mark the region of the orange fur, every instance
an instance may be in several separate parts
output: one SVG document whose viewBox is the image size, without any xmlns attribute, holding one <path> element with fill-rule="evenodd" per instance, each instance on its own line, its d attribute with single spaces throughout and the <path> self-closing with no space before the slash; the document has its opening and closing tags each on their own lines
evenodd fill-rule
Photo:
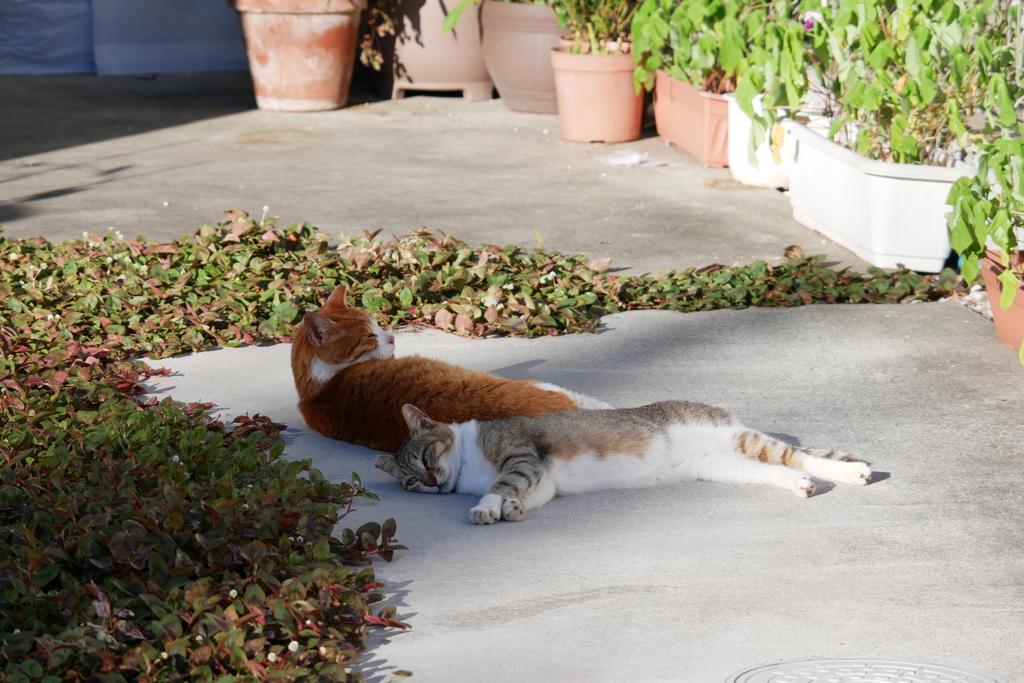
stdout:
<svg viewBox="0 0 1024 683">
<path fill-rule="evenodd" d="M 578 405 L 567 394 L 538 388 L 534 381 L 506 379 L 417 356 L 360 360 L 368 351 L 373 323 L 368 313 L 347 307 L 345 286 L 340 286 L 316 314 L 307 314 L 303 324 L 296 327 L 291 359 L 294 380 L 299 397 L 299 409 L 308 425 L 325 436 L 390 452 L 396 452 L 409 432 L 400 410 L 406 402 L 418 406 L 434 419 L 448 423 L 501 418 L 518 415 L 534 416 L 549 412 L 578 409 Z M 321 364 L 338 365 L 352 362 L 325 381 L 319 380 L 313 365 L 318 357 Z"/>
</svg>

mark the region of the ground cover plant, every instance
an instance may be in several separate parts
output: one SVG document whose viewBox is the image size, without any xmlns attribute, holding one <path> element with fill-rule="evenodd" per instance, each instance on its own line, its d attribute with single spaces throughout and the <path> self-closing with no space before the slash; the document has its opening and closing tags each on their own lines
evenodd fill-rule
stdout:
<svg viewBox="0 0 1024 683">
<path fill-rule="evenodd" d="M 205 416 L 208 406 L 147 399 L 138 382 L 154 372 L 138 359 L 212 347 L 287 340 L 295 324 L 339 283 L 351 286 L 350 298 L 391 324 L 420 323 L 466 336 L 559 334 L 595 330 L 603 314 L 652 307 L 680 311 L 847 302 L 902 302 L 947 297 L 957 284 L 952 270 L 935 277 L 873 269 L 866 274 L 834 270 L 794 248 L 781 265 L 716 266 L 640 276 L 609 273 L 610 261 L 516 246 L 471 248 L 458 239 L 422 232 L 388 241 L 367 233 L 334 247 L 309 224 L 282 227 L 232 211 L 225 221 L 168 244 L 87 234 L 63 243 L 0 239 L 0 681 L 106 681 L 361 680 L 349 670 L 369 626 L 402 627 L 391 608 L 374 608 L 382 589 L 367 562 L 397 550 L 394 520 L 331 534 L 357 499 L 373 496 L 358 481 L 329 483 L 307 462 L 286 459 L 275 422 L 265 416 L 242 417 L 233 431 Z"/>
</svg>

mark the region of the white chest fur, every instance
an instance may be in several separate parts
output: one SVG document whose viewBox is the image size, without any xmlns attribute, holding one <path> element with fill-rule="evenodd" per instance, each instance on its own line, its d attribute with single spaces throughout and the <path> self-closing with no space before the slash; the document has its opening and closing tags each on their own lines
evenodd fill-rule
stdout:
<svg viewBox="0 0 1024 683">
<path fill-rule="evenodd" d="M 455 492 L 481 496 L 485 494 L 498 476 L 497 470 L 485 457 L 476 442 L 477 432 L 477 425 L 476 420 L 451 426 L 456 434 L 456 448 L 460 459 L 458 479 Z"/>
</svg>

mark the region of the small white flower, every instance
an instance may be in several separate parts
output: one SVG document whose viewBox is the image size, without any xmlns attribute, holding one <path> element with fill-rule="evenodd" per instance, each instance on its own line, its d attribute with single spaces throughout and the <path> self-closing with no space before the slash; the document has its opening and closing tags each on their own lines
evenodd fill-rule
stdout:
<svg viewBox="0 0 1024 683">
<path fill-rule="evenodd" d="M 269 662 L 275 662 L 277 659 L 277 655 L 272 652 L 268 654 L 267 658 Z"/>
<path fill-rule="evenodd" d="M 289 542 L 294 542 L 295 540 L 295 538 L 293 537 L 289 537 Z"/>
<path fill-rule="evenodd" d="M 165 201 L 164 203 L 163 201 L 163 206 L 169 206 L 169 202 Z"/>
<path fill-rule="evenodd" d="M 8 259 L 12 261 L 16 261 L 19 257 L 18 254 L 12 252 L 8 255 Z"/>
<path fill-rule="evenodd" d="M 161 659 L 163 659 L 165 660 L 169 658 L 169 654 L 165 651 L 161 653 Z"/>
<path fill-rule="evenodd" d="M 48 321 L 52 321 L 54 318 L 55 317 L 51 314 L 50 314 L 46 316 L 46 320 Z"/>
<path fill-rule="evenodd" d="M 301 536 L 296 537 L 296 539 L 299 543 L 300 543 L 304 542 L 304 538 Z M 308 620 L 307 623 L 309 623 Z"/>
<path fill-rule="evenodd" d="M 175 455 L 174 457 L 173 455 L 172 461 L 177 463 L 180 459 L 179 456 Z"/>
<path fill-rule="evenodd" d="M 112 226 L 108 226 L 107 230 L 108 232 L 112 232 L 114 231 L 114 227 Z"/>
<path fill-rule="evenodd" d="M 197 641 L 197 642 L 201 643 L 204 639 L 202 635 L 197 634 L 195 637 Z"/>
<path fill-rule="evenodd" d="M 20 629 L 15 629 L 13 632 L 13 634 L 17 634 L 21 633 Z"/>
<path fill-rule="evenodd" d="M 229 596 L 232 600 L 233 599 L 237 598 L 238 594 L 237 590 L 233 589 L 229 592 Z"/>
<path fill-rule="evenodd" d="M 327 654 L 327 648 L 324 646 L 320 646 L 319 651 L 320 654 L 324 656 Z"/>
<path fill-rule="evenodd" d="M 242 505 L 242 509 L 244 510 L 248 510 L 249 509 L 249 505 L 246 503 Z"/>
<path fill-rule="evenodd" d="M 293 640 L 289 643 L 288 647 L 289 651 L 293 652 L 293 653 L 298 651 L 299 647 L 299 643 L 298 642 Z"/>
<path fill-rule="evenodd" d="M 107 264 L 113 263 L 114 259 L 113 258 L 108 256 L 105 260 Z"/>
<path fill-rule="evenodd" d="M 305 624 L 309 626 L 313 625 L 312 624 L 311 620 L 307 619 L 306 621 L 305 619 Z"/>
<path fill-rule="evenodd" d="M 88 237 L 88 232 L 83 231 L 82 236 L 83 238 L 87 239 Z"/>
</svg>

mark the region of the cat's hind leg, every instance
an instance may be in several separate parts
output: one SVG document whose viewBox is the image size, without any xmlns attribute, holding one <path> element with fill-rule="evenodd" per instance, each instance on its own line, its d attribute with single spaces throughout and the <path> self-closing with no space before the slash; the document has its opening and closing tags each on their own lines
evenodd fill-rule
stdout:
<svg viewBox="0 0 1024 683">
<path fill-rule="evenodd" d="M 675 468 L 676 473 L 682 478 L 729 483 L 758 484 L 767 484 L 788 490 L 799 497 L 806 498 L 813 495 L 815 487 L 812 479 L 804 473 L 783 465 L 764 463 L 734 452 L 714 452 L 688 459 Z"/>
<path fill-rule="evenodd" d="M 739 453 L 762 462 L 783 465 L 797 470 L 801 470 L 812 476 L 825 480 L 856 485 L 864 485 L 870 480 L 871 471 L 868 465 L 841 451 L 801 448 L 790 445 L 760 432 L 744 429 L 733 436 L 733 445 Z"/>
<path fill-rule="evenodd" d="M 804 454 L 802 469 L 810 475 L 824 480 L 855 485 L 865 485 L 871 480 L 872 472 L 867 463 L 858 460 L 852 456 L 841 451 L 833 451 L 822 449 L 800 449 Z"/>
</svg>

